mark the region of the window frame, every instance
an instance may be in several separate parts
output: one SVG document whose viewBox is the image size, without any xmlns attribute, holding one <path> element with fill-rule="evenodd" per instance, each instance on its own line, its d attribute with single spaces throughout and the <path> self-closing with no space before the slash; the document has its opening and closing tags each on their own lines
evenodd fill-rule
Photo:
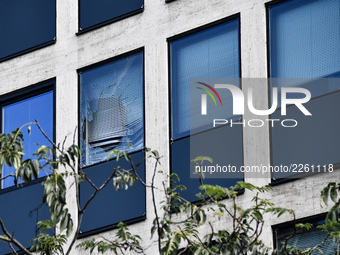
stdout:
<svg viewBox="0 0 340 255">
<path fill-rule="evenodd" d="M 105 60 L 88 65 L 77 70 L 78 80 L 78 124 L 80 123 L 81 109 L 80 103 L 81 97 L 80 88 L 81 90 L 81 73 L 88 70 L 105 65 L 130 56 L 139 53 L 143 53 L 143 94 L 141 95 L 143 98 L 143 122 L 144 134 L 143 141 L 144 145 L 142 149 L 134 151 L 129 154 L 133 157 L 133 155 L 141 153 L 145 154 L 145 143 L 146 139 L 145 124 L 146 124 L 145 117 L 145 51 L 144 46 L 133 50 Z M 78 239 L 81 239 L 92 235 L 101 233 L 105 231 L 116 229 L 119 222 L 113 222 L 108 225 L 85 231 L 79 234 Z M 147 219 L 147 192 L 145 188 L 144 190 L 145 204 L 144 202 L 145 213 L 137 217 L 124 220 L 122 221 L 128 225 L 136 223 L 143 221 Z M 81 167 L 83 171 L 90 170 L 94 167 L 107 163 L 112 163 L 116 161 L 116 157 L 112 156 L 108 161 L 104 161 L 95 163 L 88 166 Z M 146 174 L 146 160 L 140 165 L 144 167 L 144 174 Z M 78 135 L 78 144 L 80 144 L 81 137 Z M 78 132 L 80 135 L 80 125 L 78 125 Z M 80 168 L 80 158 L 78 161 Z M 120 165 L 119 161 L 117 165 Z"/>
<path fill-rule="evenodd" d="M 270 82 L 272 65 L 271 62 L 271 34 L 270 36 L 271 31 L 270 8 L 278 4 L 291 2 L 295 0 L 274 0 L 269 2 L 265 3 L 266 13 L 266 43 L 267 41 L 266 48 L 267 52 L 266 56 L 267 60 L 267 77 L 269 78 L 268 87 L 268 104 L 267 109 L 271 108 L 271 101 L 272 85 Z M 292 177 L 275 178 L 272 171 L 271 176 L 271 181 L 269 184 L 270 186 L 274 186 L 289 182 L 308 177 L 319 174 L 326 173 L 321 171 L 319 172 L 313 172 L 290 175 Z M 270 145 L 269 143 L 270 155 L 270 165 L 273 166 L 273 138 L 272 140 L 273 135 L 272 126 L 269 129 L 269 137 Z M 325 94 L 319 95 L 310 99 L 310 101 L 323 97 L 334 94 L 339 92 L 340 90 L 336 90 Z M 328 164 L 333 164 L 334 169 L 339 168 L 340 166 L 340 161 L 338 162 L 333 162 Z M 280 111 L 281 107 L 277 107 L 276 111 Z M 287 109 L 293 105 L 287 105 Z M 322 76 L 318 78 L 323 78 Z M 318 79 L 317 77 L 313 79 Z M 270 118 L 272 115 L 270 113 Z M 338 73 L 340 72 L 339 69 Z"/>
<path fill-rule="evenodd" d="M 146 136 L 145 127 L 145 52 L 144 47 L 142 47 L 122 54 L 90 65 L 81 68 L 77 70 L 78 78 L 78 133 L 80 134 L 81 131 L 80 126 L 81 106 L 80 108 L 81 96 L 81 73 L 88 70 L 105 65 L 130 56 L 139 53 L 143 53 L 143 83 L 144 85 L 142 97 L 143 97 L 143 121 L 144 133 L 143 142 L 144 144 L 143 149 L 137 150 L 130 153 L 131 154 L 140 152 L 145 150 L 145 140 Z M 83 168 L 81 169 L 86 169 L 91 167 L 92 166 L 98 165 L 103 163 L 107 161 L 100 161 L 102 162 L 97 162 L 93 164 L 81 167 Z M 81 144 L 81 138 L 82 137 L 78 136 L 78 144 Z M 109 161 L 115 160 L 117 158 L 112 156 Z"/>
<path fill-rule="evenodd" d="M 172 138 L 173 129 L 172 112 L 172 108 L 173 102 L 172 98 L 171 73 L 172 73 L 171 66 L 171 54 L 172 56 L 171 47 L 171 43 L 175 41 L 202 31 L 207 30 L 214 27 L 228 22 L 237 19 L 239 20 L 239 32 L 241 29 L 241 16 L 239 12 L 235 14 L 227 17 L 213 22 L 211 23 L 200 26 L 188 31 L 175 35 L 171 37 L 167 38 L 168 58 L 168 107 L 169 111 L 168 112 L 170 127 L 169 137 L 170 145 L 175 141 L 187 138 L 188 137 L 210 131 L 220 127 L 213 128 L 198 132 L 192 135 L 188 135 L 175 139 Z M 240 80 L 242 76 L 241 50 L 241 34 L 240 31 L 238 36 L 239 42 L 239 60 Z M 238 122 L 244 120 L 242 115 Z M 242 91 L 242 81 L 240 84 L 240 88 Z M 230 126 L 229 122 L 226 126 Z M 172 0 L 170 1 L 176 1 Z M 243 134 L 242 137 L 243 140 Z"/>
<path fill-rule="evenodd" d="M 274 249 L 276 249 L 278 248 L 278 244 L 277 240 L 278 230 L 281 230 L 286 231 L 290 229 L 294 229 L 294 225 L 300 223 L 316 223 L 319 221 L 324 221 L 327 213 L 322 213 L 320 214 L 314 215 L 306 217 L 303 218 L 281 223 L 277 224 L 271 226 L 272 231 L 273 245 Z M 304 232 L 306 233 L 310 232 L 308 231 Z"/>
<path fill-rule="evenodd" d="M 47 42 L 42 43 L 38 45 L 25 49 L 15 53 L 9 55 L 2 58 L 0 58 L 0 63 L 4 62 L 11 59 L 24 55 L 35 51 L 55 44 L 57 40 L 57 2 L 58 1 L 54 0 L 55 6 L 54 18 L 55 22 L 55 37 L 51 40 Z"/>
<path fill-rule="evenodd" d="M 55 142 L 56 136 L 56 82 L 55 77 L 51 79 L 47 80 L 19 90 L 0 96 L 0 118 L 1 122 L 0 129 L 1 134 L 3 131 L 3 127 L 2 123 L 3 119 L 3 113 L 2 109 L 4 106 L 12 104 L 36 96 L 40 95 L 47 92 L 53 92 L 53 117 L 52 115 L 53 121 L 53 137 L 50 137 L 53 142 Z M 33 180 L 31 184 L 29 183 L 24 183 L 18 184 L 18 188 L 14 185 L 6 188 L 2 188 L 2 182 L 0 182 L 0 195 L 9 192 L 17 190 L 17 189 L 26 187 L 38 183 L 40 183 L 46 179 L 46 176 L 42 176 L 36 180 Z"/>
<path fill-rule="evenodd" d="M 172 60 L 171 43 L 177 40 L 194 34 L 214 27 L 228 22 L 237 19 L 239 22 L 238 26 L 239 28 L 238 38 L 239 56 L 239 61 L 240 81 L 242 77 L 242 61 L 241 54 L 242 50 L 241 43 L 241 13 L 236 13 L 229 16 L 192 29 L 175 35 L 167 38 L 168 75 L 168 111 L 169 131 L 169 135 L 168 139 L 169 143 L 168 147 L 169 153 L 169 170 L 170 174 L 174 173 L 173 170 L 173 153 L 171 153 L 173 143 L 190 137 L 195 136 L 214 130 L 220 129 L 225 126 L 229 126 L 230 123 L 222 126 L 213 128 L 198 132 L 192 135 L 188 135 L 175 139 L 172 138 L 173 134 L 172 107 L 173 103 L 172 94 L 172 67 L 171 62 Z M 243 126 L 241 129 L 241 136 L 242 158 L 242 163 L 244 166 L 244 163 Z M 197 200 L 195 201 L 191 201 L 191 203 L 200 204 L 202 200 Z M 237 122 L 242 122 L 244 118 L 243 118 L 242 114 Z M 244 194 L 244 190 L 239 190 L 238 195 Z M 240 89 L 242 89 L 242 82 L 240 82 Z M 175 0 L 171 0 L 168 2 L 177 1 Z M 243 175 L 243 182 L 244 180 L 244 173 Z M 181 182 L 182 185 L 186 183 Z"/>
</svg>

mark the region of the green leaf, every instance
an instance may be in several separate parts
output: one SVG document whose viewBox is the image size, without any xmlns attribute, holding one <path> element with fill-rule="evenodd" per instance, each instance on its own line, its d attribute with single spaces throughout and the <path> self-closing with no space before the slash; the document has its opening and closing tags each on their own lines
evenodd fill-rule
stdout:
<svg viewBox="0 0 340 255">
<path fill-rule="evenodd" d="M 116 154 L 118 153 L 116 152 L 120 152 L 118 150 L 114 150 L 112 151 L 111 151 L 107 157 L 107 161 L 108 160 L 113 156 Z"/>
<path fill-rule="evenodd" d="M 38 160 L 34 159 L 33 161 L 32 159 L 32 166 L 33 166 L 32 170 L 34 178 L 37 179 L 39 175 L 40 167 Z"/>
<path fill-rule="evenodd" d="M 191 161 L 193 162 L 202 161 L 202 162 L 205 161 L 210 161 L 208 162 L 213 163 L 213 159 L 209 157 L 205 156 L 199 156 L 197 157 Z"/>
<path fill-rule="evenodd" d="M 70 215 L 67 213 L 66 213 L 65 216 L 61 219 L 60 228 L 60 232 L 64 231 L 67 227 L 69 223 Z M 68 211 L 66 211 L 68 209 L 65 209 L 66 212 Z"/>
<path fill-rule="evenodd" d="M 336 203 L 337 201 L 337 191 L 335 185 L 331 187 L 330 192 L 330 196 L 333 202 Z"/>
<path fill-rule="evenodd" d="M 328 186 L 324 188 L 321 192 L 321 197 L 326 206 L 328 206 L 328 198 L 330 186 L 328 184 Z"/>
</svg>

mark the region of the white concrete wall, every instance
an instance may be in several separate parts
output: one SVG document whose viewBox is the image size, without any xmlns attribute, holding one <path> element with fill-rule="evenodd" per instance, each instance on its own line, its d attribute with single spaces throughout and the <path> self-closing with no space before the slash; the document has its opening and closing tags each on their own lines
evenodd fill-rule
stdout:
<svg viewBox="0 0 340 255">
<path fill-rule="evenodd" d="M 168 53 L 167 38 L 235 14 L 240 13 L 241 21 L 241 69 L 243 78 L 267 78 L 267 52 L 265 0 L 178 0 L 167 4 L 162 0 L 145 0 L 144 12 L 81 35 L 77 36 L 78 5 L 77 0 L 57 1 L 57 42 L 53 45 L 4 62 L 0 63 L 0 95 L 14 91 L 51 78 L 56 78 L 56 92 L 57 104 L 56 121 L 57 141 L 61 141 L 69 135 L 68 144 L 72 142 L 72 134 L 78 123 L 78 99 L 77 69 L 111 58 L 141 47 L 145 48 L 145 118 L 146 146 L 158 150 L 162 157 L 160 168 L 165 174 L 158 174 L 156 184 L 166 180 L 166 175 L 169 171 L 169 140 L 168 77 Z M 321 174 L 273 187 L 273 191 L 265 196 L 281 206 L 295 209 L 299 218 L 323 212 L 327 209 L 319 206 L 318 194 L 321 189 L 327 182 L 339 179 L 340 172 L 328 174 Z M 257 129 L 244 127 L 243 138 L 245 165 L 270 164 L 269 137 L 269 126 Z M 157 254 L 157 245 L 150 238 L 150 230 L 154 216 L 151 200 L 151 192 L 147 190 L 147 220 L 131 225 L 129 230 L 143 237 L 143 246 L 147 247 L 146 254 Z M 264 109 L 268 106 L 268 87 L 264 86 L 256 90 L 256 107 Z M 271 225 L 290 220 L 287 216 L 278 219 L 270 218 L 263 234 L 266 245 L 272 245 Z M 270 175 L 256 178 L 246 175 L 245 180 L 262 186 L 270 183 Z M 252 194 L 246 192 L 238 198 L 240 202 L 246 206 L 249 202 Z M 148 160 L 146 178 L 150 183 L 153 168 L 153 161 Z M 115 230 L 100 234 L 109 238 L 114 236 Z M 157 196 L 158 205 L 164 198 L 160 192 Z M 247 111 L 244 118 L 248 119 L 253 116 Z M 75 250 L 72 254 L 86 254 L 82 251 Z M 222 222 L 229 224 L 225 218 Z M 225 201 L 226 205 L 231 201 Z"/>
</svg>

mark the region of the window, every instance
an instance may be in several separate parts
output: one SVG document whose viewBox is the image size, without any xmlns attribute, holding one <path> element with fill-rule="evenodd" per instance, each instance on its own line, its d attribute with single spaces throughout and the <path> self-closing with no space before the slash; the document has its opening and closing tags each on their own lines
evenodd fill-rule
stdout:
<svg viewBox="0 0 340 255">
<path fill-rule="evenodd" d="M 79 17 L 79 31 L 87 31 L 96 28 L 100 26 L 105 25 L 142 11 L 144 7 L 144 0 L 123 0 L 125 1 L 117 0 L 103 0 L 99 2 L 95 0 L 79 0 L 79 11 L 80 9 Z"/>
<path fill-rule="evenodd" d="M 315 246 L 323 242 L 327 236 L 327 232 L 324 232 L 316 227 L 319 225 L 324 224 L 324 217 L 318 216 L 311 219 L 302 220 L 298 223 L 310 223 L 314 226 L 308 231 L 305 229 L 297 228 L 294 230 L 294 223 L 287 223 L 276 226 L 273 227 L 274 235 L 274 243 L 276 248 L 281 248 L 287 237 L 288 239 L 287 244 L 298 248 L 303 250 L 307 247 L 313 248 Z M 324 255 L 331 255 L 336 254 L 337 248 L 337 243 L 332 241 L 332 239 L 328 239 L 325 244 L 321 249 Z"/>
<path fill-rule="evenodd" d="M 191 201 L 197 200 L 195 194 L 199 192 L 200 183 L 198 179 L 190 179 L 190 172 L 194 171 L 194 165 L 190 163 L 193 155 L 202 156 L 208 156 L 214 159 L 214 164 L 224 165 L 229 164 L 239 167 L 243 164 L 242 143 L 242 125 L 238 125 L 231 128 L 228 125 L 220 128 L 211 129 L 211 124 L 207 129 L 205 121 L 194 127 L 191 126 L 191 120 L 195 118 L 200 118 L 200 112 L 190 114 L 190 81 L 196 78 L 200 79 L 213 78 L 240 78 L 239 22 L 239 17 L 222 22 L 188 35 L 175 38 L 169 40 L 170 53 L 171 81 L 171 172 L 178 174 L 181 180 L 181 184 L 185 185 L 188 189 L 182 192 L 182 196 Z M 229 178 L 225 179 L 206 179 L 204 182 L 208 184 L 217 184 L 227 187 L 235 184 L 235 180 L 242 180 L 243 176 L 238 175 L 236 179 Z M 215 150 L 219 145 L 222 150 Z M 192 148 L 199 148 L 193 153 Z"/>
<path fill-rule="evenodd" d="M 56 0 L 15 0 L 17 1 L 9 0 L 2 0 L 0 3 L 0 61 L 2 61 L 55 42 L 56 32 Z"/>
<path fill-rule="evenodd" d="M 5 178 L 1 184 L 0 195 L 0 204 L 5 206 L 0 206 L 0 214 L 3 221 L 5 222 L 7 230 L 15 234 L 15 238 L 21 242 L 26 248 L 31 246 L 30 241 L 35 237 L 37 221 L 45 220 L 49 219 L 49 208 L 45 205 L 42 206 L 41 196 L 44 188 L 40 182 L 31 182 L 33 184 L 14 187 L 13 178 Z M 54 141 L 54 132 L 55 114 L 54 105 L 54 93 L 55 81 L 47 81 L 24 90 L 0 97 L 1 117 L 1 132 L 8 133 L 29 122 L 35 122 L 36 118 L 46 134 Z M 35 150 L 40 147 L 36 143 L 43 145 L 52 146 L 49 142 L 41 133 L 36 125 L 31 125 L 31 131 L 29 136 L 28 131 L 28 126 L 24 127 L 22 131 L 24 135 L 24 147 L 26 155 L 24 157 L 32 157 Z M 13 252 L 7 243 L 0 242 L 0 254 L 8 254 Z M 12 168 L 4 167 L 3 172 L 3 177 L 12 172 Z M 40 171 L 39 178 L 45 175 L 45 171 Z M 0 229 L 0 235 L 4 234 Z"/>
<path fill-rule="evenodd" d="M 123 160 L 116 162 L 115 160 L 107 161 L 107 157 L 112 150 L 128 151 L 131 155 L 134 162 L 143 161 L 144 155 L 144 75 L 143 52 L 139 50 L 95 66 L 88 67 L 79 71 L 80 89 L 80 145 L 82 153 L 80 163 L 91 180 L 100 185 L 110 174 L 116 165 L 130 169 L 129 164 Z M 145 215 L 145 189 L 140 183 L 136 183 L 136 189 L 130 189 L 126 191 L 116 192 L 111 184 L 96 197 L 84 216 L 81 231 L 86 232 L 107 227 L 119 222 L 134 219 Z M 93 192 L 92 187 L 84 183 L 81 187 L 81 202 L 86 201 Z M 144 163 L 138 169 L 139 175 L 144 179 Z M 103 204 L 103 200 L 112 202 Z"/>
<path fill-rule="evenodd" d="M 2 116 L 2 133 L 9 133 L 13 131 L 17 128 L 34 121 L 37 120 L 44 131 L 53 141 L 54 137 L 54 94 L 50 87 L 47 87 L 47 91 L 43 92 L 43 90 L 36 91 L 34 94 L 23 94 L 15 97 L 11 97 L 9 101 L 5 100 L 0 103 L 2 110 L 1 112 Z M 39 148 L 38 144 L 43 145 L 52 146 L 48 140 L 42 133 L 36 125 L 28 125 L 22 129 L 24 136 L 24 146 L 25 154 L 24 159 L 34 157 L 33 153 Z M 6 188 L 14 185 L 14 177 L 8 177 L 2 181 L 1 187 Z M 5 166 L 2 172 L 2 177 L 9 175 L 14 169 L 6 166 Z M 40 171 L 39 178 L 47 174 L 43 171 Z M 28 136 L 28 128 L 31 128 L 30 134 Z"/>
<path fill-rule="evenodd" d="M 144 92 L 143 79 L 143 53 L 137 53 L 109 63 L 85 70 L 80 72 L 80 91 L 81 95 L 80 100 L 80 136 L 81 138 L 80 143 L 82 152 L 81 165 L 88 166 L 105 161 L 108 155 L 114 148 L 122 151 L 126 150 L 130 152 L 139 151 L 144 148 L 144 103 L 143 96 Z"/>
<path fill-rule="evenodd" d="M 305 88 L 311 92 L 312 98 L 305 106 L 311 112 L 312 116 L 305 116 L 295 107 L 287 107 L 287 116 L 281 116 L 279 108 L 270 118 L 274 119 L 295 119 L 299 124 L 293 128 L 287 128 L 277 125 L 271 129 L 272 164 L 276 166 L 289 166 L 293 164 L 306 164 L 316 167 L 340 162 L 340 150 L 338 145 L 340 141 L 337 130 L 340 126 L 339 106 L 340 92 L 340 83 L 335 79 L 340 77 L 340 1 L 306 0 L 291 0 L 268 6 L 269 32 L 270 77 L 275 79 L 271 79 L 271 86 L 279 88 L 290 86 Z M 274 173 L 272 178 L 277 179 L 294 176 L 290 173 Z"/>
</svg>

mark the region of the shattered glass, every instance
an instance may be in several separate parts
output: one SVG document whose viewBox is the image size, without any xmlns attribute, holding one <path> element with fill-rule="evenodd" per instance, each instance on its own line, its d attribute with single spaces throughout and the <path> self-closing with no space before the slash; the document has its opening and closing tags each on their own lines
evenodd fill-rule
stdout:
<svg viewBox="0 0 340 255">
<path fill-rule="evenodd" d="M 142 52 L 84 71 L 80 73 L 80 92 L 81 96 L 80 101 L 80 144 L 82 152 L 81 163 L 82 166 L 87 166 L 106 161 L 109 153 L 114 149 L 131 152 L 137 151 L 143 149 L 144 145 L 144 111 L 143 90 L 144 86 L 143 71 L 143 54 Z"/>
</svg>

